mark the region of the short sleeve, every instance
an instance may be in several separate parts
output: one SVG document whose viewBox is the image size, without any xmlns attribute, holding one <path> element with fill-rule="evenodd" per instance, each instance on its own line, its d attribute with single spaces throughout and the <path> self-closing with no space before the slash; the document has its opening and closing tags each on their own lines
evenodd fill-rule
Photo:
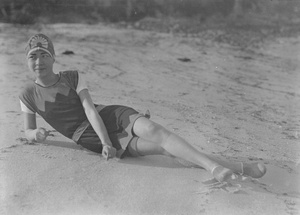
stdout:
<svg viewBox="0 0 300 215">
<path fill-rule="evenodd" d="M 84 76 L 79 73 L 78 74 L 78 82 L 76 90 L 76 91 L 78 95 L 80 91 L 84 89 L 88 89 L 87 86 L 86 81 L 84 77 Z"/>
<path fill-rule="evenodd" d="M 23 87 L 19 95 L 20 102 L 21 106 L 21 110 L 24 112 L 29 113 L 35 113 L 37 112 L 37 108 L 35 102 L 35 96 L 36 90 L 35 85 L 34 83 L 30 83 Z"/>
<path fill-rule="evenodd" d="M 20 99 L 21 111 L 26 113 L 35 114 L 33 111 L 31 111 Z"/>
</svg>

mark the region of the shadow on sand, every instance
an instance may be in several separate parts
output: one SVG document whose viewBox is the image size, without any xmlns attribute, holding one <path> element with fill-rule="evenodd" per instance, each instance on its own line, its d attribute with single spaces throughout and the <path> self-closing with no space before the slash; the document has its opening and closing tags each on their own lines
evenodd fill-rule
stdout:
<svg viewBox="0 0 300 215">
<path fill-rule="evenodd" d="M 299 185 L 300 177 L 299 173 L 300 171 L 299 166 L 295 166 L 292 172 L 287 169 L 282 168 L 272 165 L 266 165 L 268 169 L 266 175 L 262 178 L 258 180 L 254 179 L 239 180 L 232 183 L 237 183 L 241 185 L 243 189 L 242 189 L 240 193 L 244 191 L 250 190 L 259 192 L 263 192 L 275 195 L 280 196 L 290 197 L 300 199 L 300 183 Z M 160 168 L 197 168 L 196 166 L 188 162 L 167 157 L 156 155 L 151 156 L 137 157 L 126 157 L 122 159 L 118 159 L 118 163 L 127 165 L 159 167 Z M 57 141 L 47 140 L 44 144 L 46 145 L 65 148 L 82 151 L 94 156 L 99 156 L 99 154 L 88 150 L 77 144 L 73 142 L 61 141 Z M 241 158 L 243 160 L 247 160 L 242 158 Z"/>
</svg>

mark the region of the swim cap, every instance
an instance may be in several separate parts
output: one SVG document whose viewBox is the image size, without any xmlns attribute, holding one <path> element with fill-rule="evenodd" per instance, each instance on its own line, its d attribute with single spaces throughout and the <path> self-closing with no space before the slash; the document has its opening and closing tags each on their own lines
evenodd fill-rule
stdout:
<svg viewBox="0 0 300 215">
<path fill-rule="evenodd" d="M 26 53 L 26 57 L 27 56 L 32 52 L 38 50 L 42 50 L 48 53 L 53 58 L 55 54 L 54 47 L 52 42 L 46 35 L 42 34 L 37 34 L 33 36 L 32 36 L 27 43 L 27 45 L 25 49 Z"/>
</svg>

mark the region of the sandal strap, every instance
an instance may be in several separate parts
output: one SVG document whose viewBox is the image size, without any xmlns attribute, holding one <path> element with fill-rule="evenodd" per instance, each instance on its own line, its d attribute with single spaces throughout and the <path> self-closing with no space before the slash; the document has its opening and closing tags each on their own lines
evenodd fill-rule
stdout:
<svg viewBox="0 0 300 215">
<path fill-rule="evenodd" d="M 223 166 L 218 165 L 216 166 L 211 170 L 211 172 L 212 176 L 216 168 L 221 167 Z"/>
</svg>

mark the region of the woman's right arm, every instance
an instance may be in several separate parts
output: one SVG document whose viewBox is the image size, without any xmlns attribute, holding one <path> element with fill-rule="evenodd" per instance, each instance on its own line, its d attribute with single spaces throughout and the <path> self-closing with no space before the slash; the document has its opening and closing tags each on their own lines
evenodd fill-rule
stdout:
<svg viewBox="0 0 300 215">
<path fill-rule="evenodd" d="M 25 134 L 26 138 L 30 141 L 37 142 L 41 142 L 45 141 L 45 140 L 49 134 L 50 133 L 43 128 L 37 128 L 36 121 L 36 115 L 34 114 L 24 112 L 24 122 Z"/>
</svg>

